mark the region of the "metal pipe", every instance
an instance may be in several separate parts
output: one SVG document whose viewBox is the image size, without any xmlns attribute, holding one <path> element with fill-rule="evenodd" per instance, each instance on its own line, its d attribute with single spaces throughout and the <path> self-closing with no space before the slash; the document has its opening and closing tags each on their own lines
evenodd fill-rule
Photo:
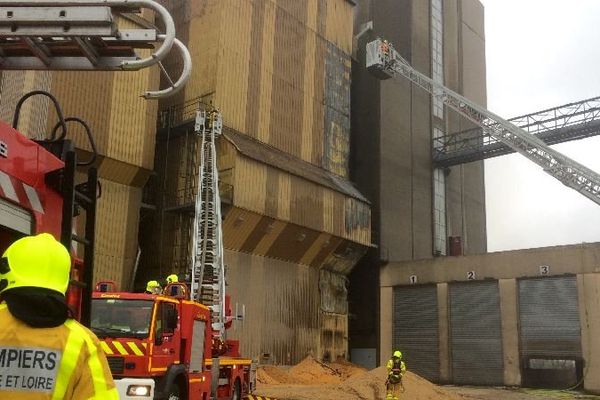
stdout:
<svg viewBox="0 0 600 400">
<path fill-rule="evenodd" d="M 147 99 L 154 99 L 167 97 L 173 95 L 181 90 L 182 87 L 186 84 L 189 79 L 191 75 L 192 65 L 192 60 L 189 51 L 183 43 L 177 39 L 175 39 L 174 42 L 175 47 L 178 48 L 182 56 L 183 62 L 183 70 L 181 75 L 177 81 L 173 83 L 171 87 L 162 90 L 152 91 L 145 91 L 147 92 L 142 96 Z"/>
</svg>

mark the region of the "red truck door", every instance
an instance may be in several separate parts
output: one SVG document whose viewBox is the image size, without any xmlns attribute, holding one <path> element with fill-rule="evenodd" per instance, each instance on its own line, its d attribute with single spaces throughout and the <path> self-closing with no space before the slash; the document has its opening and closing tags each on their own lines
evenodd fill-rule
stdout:
<svg viewBox="0 0 600 400">
<path fill-rule="evenodd" d="M 166 371 L 169 365 L 175 363 L 179 363 L 179 344 L 180 333 L 178 327 L 178 316 L 177 303 L 162 301 L 156 304 L 155 316 L 153 334 L 153 343 L 150 372 L 157 372 Z"/>
</svg>

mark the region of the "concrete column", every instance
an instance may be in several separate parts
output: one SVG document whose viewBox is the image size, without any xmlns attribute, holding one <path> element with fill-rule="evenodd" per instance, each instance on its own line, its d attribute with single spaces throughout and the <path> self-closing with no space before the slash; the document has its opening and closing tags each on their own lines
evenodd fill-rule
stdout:
<svg viewBox="0 0 600 400">
<path fill-rule="evenodd" d="M 446 383 L 451 381 L 450 357 L 449 344 L 449 318 L 448 295 L 448 283 L 441 283 L 437 285 L 438 309 L 438 325 L 439 347 L 440 371 L 440 383 Z"/>
<path fill-rule="evenodd" d="M 591 274 L 581 274 L 577 275 L 580 321 L 581 330 L 582 352 L 584 360 L 584 390 L 600 395 L 600 342 L 598 339 L 598 332 L 600 332 L 600 274 L 593 273 Z"/>
<path fill-rule="evenodd" d="M 504 366 L 504 384 L 508 386 L 519 386 L 521 382 L 519 350 L 518 318 L 517 301 L 517 283 L 516 279 L 499 279 L 500 304 L 502 325 L 503 358 Z"/>
<path fill-rule="evenodd" d="M 379 365 L 384 365 L 387 360 L 387 358 L 392 351 L 393 340 L 392 336 L 393 310 L 393 287 L 380 287 L 380 356 Z"/>
</svg>

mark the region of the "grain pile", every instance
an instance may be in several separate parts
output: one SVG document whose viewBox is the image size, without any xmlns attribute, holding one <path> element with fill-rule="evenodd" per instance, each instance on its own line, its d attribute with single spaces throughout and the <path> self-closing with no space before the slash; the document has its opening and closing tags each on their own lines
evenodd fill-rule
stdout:
<svg viewBox="0 0 600 400">
<path fill-rule="evenodd" d="M 299 364 L 291 368 L 268 366 L 260 367 L 257 374 L 258 388 L 255 395 L 272 397 L 281 400 L 385 400 L 385 388 L 386 368 L 382 367 L 369 371 L 344 361 L 326 364 L 318 362 L 311 357 L 308 357 Z M 462 396 L 448 392 L 441 388 L 414 374 L 407 372 L 404 378 L 405 393 L 402 394 L 401 399 L 422 400 L 462 400 Z"/>
</svg>

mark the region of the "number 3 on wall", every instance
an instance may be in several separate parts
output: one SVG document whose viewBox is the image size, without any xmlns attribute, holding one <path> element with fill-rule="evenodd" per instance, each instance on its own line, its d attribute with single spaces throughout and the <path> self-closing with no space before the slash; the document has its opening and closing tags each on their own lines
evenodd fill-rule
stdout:
<svg viewBox="0 0 600 400">
<path fill-rule="evenodd" d="M 475 280 L 476 278 L 476 276 L 475 271 L 468 271 L 467 274 L 467 280 Z"/>
<path fill-rule="evenodd" d="M 539 267 L 540 275 L 548 275 L 549 273 L 550 267 L 546 265 L 543 265 Z"/>
</svg>

